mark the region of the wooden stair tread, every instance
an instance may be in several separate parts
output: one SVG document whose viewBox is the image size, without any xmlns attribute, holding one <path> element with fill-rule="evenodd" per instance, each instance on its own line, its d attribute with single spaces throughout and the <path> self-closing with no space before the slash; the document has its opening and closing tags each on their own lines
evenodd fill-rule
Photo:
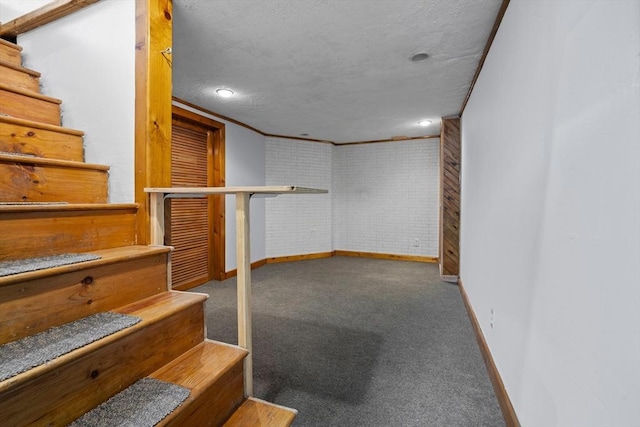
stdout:
<svg viewBox="0 0 640 427">
<path fill-rule="evenodd" d="M 0 277 L 0 287 L 29 280 L 34 280 L 56 275 L 112 264 L 136 258 L 142 258 L 152 256 L 161 253 L 169 253 L 173 248 L 166 246 L 155 246 L 133 245 L 132 246 L 118 247 L 87 252 L 93 254 L 98 255 L 102 258 L 95 260 L 86 261 L 79 263 L 71 264 L 40 270 L 31 271 L 23 273 Z"/>
<path fill-rule="evenodd" d="M 0 38 L 0 45 L 6 46 L 6 47 L 14 49 L 21 52 L 23 50 L 22 46 L 20 46 L 16 44 Z"/>
<path fill-rule="evenodd" d="M 65 201 L 71 203 L 108 203 L 108 174 L 109 166 L 92 164 L 70 160 L 51 159 L 16 153 L 0 153 L 0 175 L 6 178 L 0 181 L 0 201 L 8 203 L 15 202 L 54 202 Z"/>
<path fill-rule="evenodd" d="M 22 47 L 15 44 L 2 39 L 0 39 L 0 59 L 18 66 L 22 64 L 22 54 L 21 56 Z"/>
<path fill-rule="evenodd" d="M 228 427 L 267 427 L 290 426 L 297 414 L 296 410 L 277 405 L 255 398 L 248 398 L 242 404 L 223 426 Z"/>
<path fill-rule="evenodd" d="M 135 211 L 138 209 L 139 205 L 135 203 L 124 203 L 118 204 L 104 203 L 60 204 L 30 204 L 17 202 L 14 204 L 0 204 L 0 213 L 26 213 L 49 212 L 59 212 L 88 211 L 123 210 Z"/>
<path fill-rule="evenodd" d="M 20 65 L 14 64 L 10 62 L 6 61 L 0 59 L 0 66 L 1 66 L 25 73 L 30 75 L 34 77 L 41 77 L 41 73 L 37 71 L 30 69 L 27 68 Z"/>
<path fill-rule="evenodd" d="M 62 100 L 44 95 L 39 93 L 23 89 L 17 88 L 0 82 L 0 89 L 8 92 L 12 92 L 18 94 L 41 100 L 55 104 L 62 104 Z"/>
<path fill-rule="evenodd" d="M 0 394 L 4 393 L 22 386 L 35 378 L 42 376 L 59 369 L 63 366 L 86 356 L 96 350 L 106 346 L 141 330 L 190 306 L 205 301 L 209 297 L 203 294 L 187 293 L 176 291 L 167 291 L 135 302 L 111 311 L 136 316 L 142 319 L 139 323 L 75 350 L 44 364 L 31 369 L 6 380 L 0 382 Z"/>
<path fill-rule="evenodd" d="M 5 123 L 18 125 L 23 126 L 30 127 L 62 133 L 78 136 L 84 136 L 84 132 L 79 130 L 53 125 L 31 120 L 8 116 L 4 116 L 0 115 L 0 123 Z"/>
<path fill-rule="evenodd" d="M 136 381 L 150 374 L 179 357 L 204 340 L 204 303 L 207 296 L 168 291 L 112 311 L 135 315 L 143 319 L 139 323 L 68 354 L 13 378 L 13 384 L 0 383 L 0 398 L 4 420 L 11 420 L 10 425 L 66 425 Z M 135 282 L 131 281 L 123 286 L 135 286 Z"/>
<path fill-rule="evenodd" d="M 13 341 L 101 312 L 110 311 L 134 302 L 168 290 L 167 277 L 167 264 L 170 248 L 157 247 L 138 255 L 127 257 L 123 253 L 98 260 L 81 263 L 3 277 L 4 281 L 0 289 L 0 344 Z M 134 248 L 145 249 L 139 246 Z"/>
<path fill-rule="evenodd" d="M 108 171 L 110 167 L 106 165 L 93 164 L 75 161 L 53 159 L 17 154 L 0 152 L 0 162 L 9 162 L 27 164 L 33 164 L 43 166 L 55 166 L 65 168 L 85 169 L 103 171 Z"/>
<path fill-rule="evenodd" d="M 150 375 L 150 377 L 180 385 L 193 391 L 197 391 L 204 388 L 222 375 L 229 366 L 241 360 L 248 354 L 247 350 L 233 345 L 216 342 L 209 340 L 205 340 L 204 342 L 195 347 L 172 362 L 166 365 Z"/>
</svg>

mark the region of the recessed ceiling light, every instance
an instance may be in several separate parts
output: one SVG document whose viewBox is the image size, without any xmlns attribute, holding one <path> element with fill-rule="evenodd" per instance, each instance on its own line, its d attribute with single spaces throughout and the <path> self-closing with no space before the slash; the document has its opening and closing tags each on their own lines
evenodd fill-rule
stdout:
<svg viewBox="0 0 640 427">
<path fill-rule="evenodd" d="M 222 89 L 217 89 L 216 92 L 219 96 L 226 98 L 231 97 L 235 94 L 234 93 L 232 90 L 228 89 L 220 88 Z"/>
<path fill-rule="evenodd" d="M 418 125 L 425 127 L 426 127 L 432 124 L 432 120 L 423 120 L 418 122 Z"/>
<path fill-rule="evenodd" d="M 412 62 L 422 62 L 428 59 L 429 57 L 430 56 L 426 53 L 422 52 L 421 53 L 417 53 L 411 56 L 411 58 L 410 58 Z"/>
</svg>

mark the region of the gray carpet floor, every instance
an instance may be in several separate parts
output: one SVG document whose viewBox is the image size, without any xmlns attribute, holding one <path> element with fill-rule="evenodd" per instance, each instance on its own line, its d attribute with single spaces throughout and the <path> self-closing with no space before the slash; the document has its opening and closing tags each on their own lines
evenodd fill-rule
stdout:
<svg viewBox="0 0 640 427">
<path fill-rule="evenodd" d="M 266 265 L 253 271 L 254 380 L 256 397 L 297 409 L 299 413 L 294 426 L 503 426 L 504 422 L 457 286 L 440 281 L 436 264 L 340 257 L 325 259 Z M 207 333 L 209 338 L 237 344 L 235 277 L 223 282 L 210 282 L 192 290 L 210 295 L 207 305 Z"/>
</svg>

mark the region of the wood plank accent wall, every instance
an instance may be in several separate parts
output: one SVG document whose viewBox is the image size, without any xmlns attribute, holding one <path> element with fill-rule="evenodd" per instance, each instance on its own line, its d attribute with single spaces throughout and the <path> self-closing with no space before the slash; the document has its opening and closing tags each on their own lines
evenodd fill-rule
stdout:
<svg viewBox="0 0 640 427">
<path fill-rule="evenodd" d="M 144 192 L 144 187 L 169 187 L 171 183 L 171 124 L 172 110 L 171 101 L 172 81 L 171 54 L 165 50 L 172 46 L 172 0 L 136 0 L 136 51 L 135 64 L 136 68 L 135 143 L 135 200 L 140 206 L 136 220 L 137 244 L 150 244 L 149 211 L 148 195 Z"/>
<path fill-rule="evenodd" d="M 440 271 L 442 276 L 459 276 L 459 237 L 460 215 L 460 166 L 461 156 L 460 133 L 460 117 L 442 118 L 440 159 L 441 177 L 440 236 Z"/>
</svg>

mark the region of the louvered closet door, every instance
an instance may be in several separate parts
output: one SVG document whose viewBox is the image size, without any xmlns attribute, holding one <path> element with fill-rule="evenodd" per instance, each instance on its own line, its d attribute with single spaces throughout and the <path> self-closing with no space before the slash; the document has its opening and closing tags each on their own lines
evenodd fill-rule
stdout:
<svg viewBox="0 0 640 427">
<path fill-rule="evenodd" d="M 212 277 L 210 227 L 208 210 L 209 206 L 207 197 L 199 199 L 171 199 L 171 217 L 167 243 L 175 247 L 172 257 L 172 288 L 188 288 L 206 282 Z M 200 130 L 196 127 L 173 120 L 172 132 L 172 186 L 179 187 L 208 186 L 207 166 L 208 156 L 208 132 L 204 129 Z"/>
</svg>

